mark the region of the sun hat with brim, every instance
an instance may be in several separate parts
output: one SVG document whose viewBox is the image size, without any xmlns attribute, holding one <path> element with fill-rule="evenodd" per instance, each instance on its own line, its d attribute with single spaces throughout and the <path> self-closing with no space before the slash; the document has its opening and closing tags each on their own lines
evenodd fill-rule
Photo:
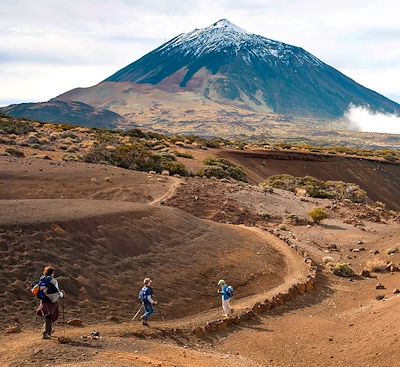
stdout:
<svg viewBox="0 0 400 367">
<path fill-rule="evenodd" d="M 220 281 L 219 279 L 218 285 L 220 286 L 225 284 L 225 282 L 222 278 Z"/>
<path fill-rule="evenodd" d="M 152 282 L 153 281 L 149 278 L 145 278 L 143 282 L 144 284 L 148 284 Z"/>
</svg>

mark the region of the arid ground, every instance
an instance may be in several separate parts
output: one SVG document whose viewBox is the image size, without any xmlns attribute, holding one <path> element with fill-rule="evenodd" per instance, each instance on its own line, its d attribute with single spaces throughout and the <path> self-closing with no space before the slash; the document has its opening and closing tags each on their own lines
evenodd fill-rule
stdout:
<svg viewBox="0 0 400 367">
<path fill-rule="evenodd" d="M 0 271 L 2 282 L 0 305 L 0 366 L 274 366 L 278 367 L 301 366 L 398 366 L 400 329 L 400 293 L 399 212 L 398 164 L 369 159 L 313 155 L 301 156 L 290 154 L 275 159 L 259 152 L 190 148 L 192 158 L 179 158 L 190 168 L 197 169 L 206 155 L 227 158 L 243 167 L 250 183 L 194 177 L 176 177 L 66 159 L 60 149 L 44 149 L 21 144 L 25 157 L 15 157 L 6 154 L 0 158 Z M 357 183 L 367 191 L 370 200 L 364 204 L 328 199 L 318 199 L 278 189 L 266 190 L 257 185 L 268 176 L 276 173 L 288 173 L 298 176 L 313 175 L 321 179 L 339 179 Z M 60 285 L 65 291 L 65 320 L 80 319 L 83 327 L 63 326 L 62 315 L 56 325 L 52 340 L 42 340 L 39 322 L 35 326 L 34 310 L 38 301 L 30 295 L 30 283 L 39 276 L 43 266 L 49 263 L 55 266 Z M 159 306 L 148 328 L 131 319 L 140 306 L 136 297 L 145 276 L 151 276 Z M 218 307 L 217 280 L 224 278 L 235 287 L 234 316 L 225 320 Z M 315 207 L 323 208 L 329 216 L 319 224 L 313 223 L 307 215 Z M 344 277 L 334 274 L 337 264 L 345 264 L 354 270 L 354 276 Z M 0 146 L 2 151 L 15 146 L 9 137 Z"/>
</svg>

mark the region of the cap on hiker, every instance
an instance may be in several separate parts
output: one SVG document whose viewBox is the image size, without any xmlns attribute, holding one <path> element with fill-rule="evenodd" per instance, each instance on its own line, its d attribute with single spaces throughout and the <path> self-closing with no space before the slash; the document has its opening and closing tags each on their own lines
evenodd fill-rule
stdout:
<svg viewBox="0 0 400 367">
<path fill-rule="evenodd" d="M 225 285 L 225 282 L 222 278 L 220 281 L 219 279 L 218 286 Z"/>
<path fill-rule="evenodd" d="M 143 282 L 145 285 L 148 284 L 150 284 L 152 282 L 150 278 L 145 278 Z"/>
</svg>

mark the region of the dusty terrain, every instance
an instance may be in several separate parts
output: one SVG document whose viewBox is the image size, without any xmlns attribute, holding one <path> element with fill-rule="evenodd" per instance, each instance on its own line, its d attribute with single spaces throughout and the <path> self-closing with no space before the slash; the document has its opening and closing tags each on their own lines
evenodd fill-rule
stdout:
<svg viewBox="0 0 400 367">
<path fill-rule="evenodd" d="M 394 208 L 398 205 L 396 169 L 399 165 L 373 160 L 320 158 L 316 155 L 314 160 L 261 158 L 241 151 L 191 149 L 194 159 L 181 158 L 195 169 L 207 155 L 222 155 L 245 166 L 250 183 L 192 177 L 178 177 L 140 172 L 105 165 L 63 160 L 60 150 L 47 150 L 21 145 L 26 157 L 0 157 L 0 272 L 3 286 L 0 295 L 0 366 L 7 366 L 223 366 L 397 366 L 398 360 L 400 294 L 393 291 L 400 287 L 400 255 L 396 250 L 400 232 L 398 212 L 388 210 L 381 204 L 358 204 L 299 196 L 283 190 L 264 190 L 256 185 L 267 175 L 283 172 L 283 166 L 297 174 L 327 174 L 342 177 L 359 177 L 361 184 L 371 178 L 366 188 L 370 197 L 382 197 L 380 192 L 386 193 Z M 66 292 L 65 305 L 66 319 L 81 318 L 84 327 L 63 326 L 61 317 L 52 340 L 41 340 L 39 324 L 33 331 L 35 300 L 29 293 L 30 282 L 38 276 L 43 265 L 50 262 L 55 265 L 61 286 Z M 160 303 L 149 328 L 129 320 L 139 307 L 136 296 L 145 275 L 153 278 L 156 295 Z M 216 295 L 216 281 L 225 277 L 235 288 L 235 317 L 223 320 Z M 326 265 L 327 257 L 331 263 L 343 262 L 353 268 L 355 275 L 347 278 L 336 276 Z M 311 223 L 307 213 L 317 206 L 328 212 L 328 218 L 318 225 Z M 22 331 L 18 333 L 4 333 L 17 322 Z M 50 156 L 51 160 L 29 157 L 35 153 Z M 358 275 L 365 269 L 370 269 L 370 276 Z M 359 172 L 370 166 L 367 177 Z M 2 144 L 1 151 L 16 144 Z M 77 157 L 85 148 L 71 154 Z M 100 338 L 90 335 L 98 330 Z M 380 282 L 384 289 L 375 289 Z"/>
</svg>

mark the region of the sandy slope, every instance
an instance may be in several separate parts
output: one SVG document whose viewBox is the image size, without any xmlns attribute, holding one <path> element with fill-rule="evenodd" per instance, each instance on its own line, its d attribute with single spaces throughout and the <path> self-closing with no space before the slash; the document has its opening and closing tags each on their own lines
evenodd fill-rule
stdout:
<svg viewBox="0 0 400 367">
<path fill-rule="evenodd" d="M 304 274 L 304 262 L 276 237 L 263 231 L 223 223 L 242 223 L 275 230 L 276 234 L 304 250 L 319 264 L 324 256 L 348 262 L 358 271 L 372 258 L 400 263 L 400 255 L 386 256 L 386 249 L 398 245 L 399 225 L 393 218 L 376 223 L 364 218 L 361 225 L 344 221 L 360 214 L 363 208 L 336 204 L 326 200 L 301 200 L 292 194 L 279 191 L 269 195 L 251 187 L 195 179 L 182 182 L 155 176 L 149 181 L 148 175 L 116 169 L 110 181 L 101 180 L 104 167 L 80 164 L 55 165 L 42 161 L 38 164 L 24 160 L 0 160 L 2 171 L 0 233 L 2 279 L 6 279 L 1 295 L 3 300 L 0 320 L 5 325 L 17 317 L 22 321 L 23 333 L 0 336 L 0 366 L 37 366 L 49 363 L 59 366 L 298 366 L 396 366 L 398 362 L 397 344 L 400 333 L 398 311 L 400 297 L 391 292 L 400 286 L 400 273 L 376 273 L 372 279 L 356 277 L 351 281 L 337 277 L 326 270 L 321 270 L 316 290 L 289 303 L 227 330 L 202 339 L 168 330 L 185 328 L 217 317 L 214 281 L 227 276 L 237 290 L 236 310 L 272 294 Z M 68 292 L 67 317 L 79 316 L 91 326 L 80 329 L 67 328 L 66 335 L 73 341 L 68 344 L 40 340 L 39 330 L 31 335 L 29 319 L 34 302 L 26 289 L 28 280 L 39 272 L 44 260 L 50 261 L 50 253 L 59 271 L 60 281 Z M 135 300 L 140 280 L 149 269 L 167 321 L 161 323 L 156 315 L 149 331 L 137 324 L 113 324 L 105 321 L 112 314 L 125 321 L 138 306 Z M 289 212 L 305 217 L 309 207 L 325 206 L 331 215 L 324 225 L 311 227 L 286 225 L 287 230 L 276 229 Z M 100 331 L 102 340 L 81 339 L 95 329 Z M 183 289 L 186 296 L 177 298 L 170 295 Z M 260 220 L 260 213 L 270 213 L 272 218 Z M 374 299 L 381 292 L 387 297 L 383 302 Z M 382 282 L 387 289 L 375 290 L 375 284 Z M 350 252 L 357 246 L 364 246 L 366 251 Z M 94 175 L 101 183 L 92 187 Z M 122 283 L 128 286 L 120 288 L 114 285 Z M 58 327 L 56 336 L 63 331 Z"/>
</svg>

